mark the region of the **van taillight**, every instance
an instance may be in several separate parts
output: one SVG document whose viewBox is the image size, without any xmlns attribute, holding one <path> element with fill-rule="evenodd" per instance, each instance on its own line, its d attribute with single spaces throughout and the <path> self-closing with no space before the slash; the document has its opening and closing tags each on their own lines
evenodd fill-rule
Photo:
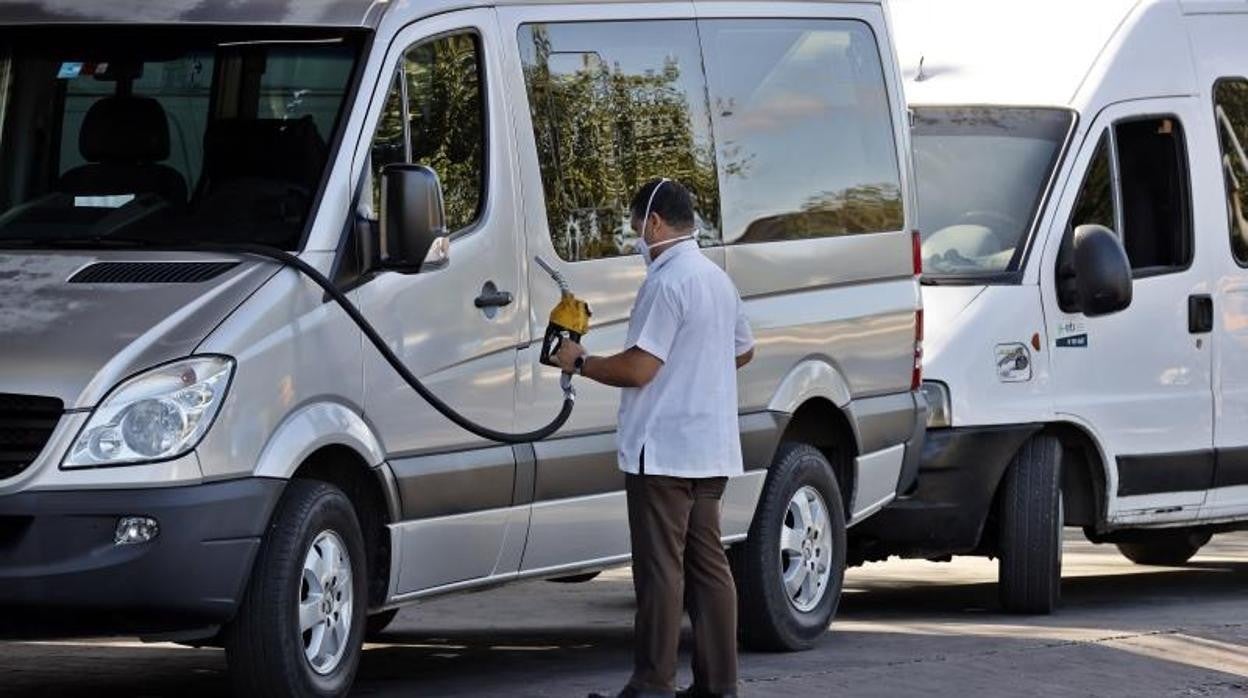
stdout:
<svg viewBox="0 0 1248 698">
<path fill-rule="evenodd" d="M 912 391 L 916 391 L 920 389 L 922 382 L 922 371 L 924 328 L 924 314 L 922 309 L 918 309 L 915 314 L 916 326 L 914 349 L 914 360 L 912 376 Z"/>
<path fill-rule="evenodd" d="M 912 232 L 912 256 L 914 275 L 921 276 L 923 268 L 921 248 L 922 244 L 920 232 L 917 229 Z"/>
</svg>

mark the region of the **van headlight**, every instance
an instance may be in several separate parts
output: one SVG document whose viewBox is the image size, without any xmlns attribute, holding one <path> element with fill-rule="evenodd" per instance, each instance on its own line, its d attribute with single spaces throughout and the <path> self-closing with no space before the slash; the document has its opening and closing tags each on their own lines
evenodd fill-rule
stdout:
<svg viewBox="0 0 1248 698">
<path fill-rule="evenodd" d="M 127 380 L 114 388 L 95 410 L 62 463 L 66 468 L 129 465 L 173 459 L 186 454 L 196 446 L 211 425 L 226 395 L 235 366 L 233 359 L 220 356 L 203 356 L 175 362 L 152 369 Z"/>
<path fill-rule="evenodd" d="M 927 428 L 933 428 L 951 427 L 951 400 L 948 387 L 943 383 L 935 381 L 924 381 L 921 386 L 921 391 L 928 404 L 928 413 Z"/>
</svg>

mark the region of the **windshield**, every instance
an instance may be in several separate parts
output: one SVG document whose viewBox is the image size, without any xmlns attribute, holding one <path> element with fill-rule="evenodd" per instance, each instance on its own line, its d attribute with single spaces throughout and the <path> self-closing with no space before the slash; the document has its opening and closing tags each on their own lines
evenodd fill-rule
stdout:
<svg viewBox="0 0 1248 698">
<path fill-rule="evenodd" d="M 76 243 L 99 244 L 177 245 L 248 242 L 296 250 L 321 183 L 359 51 L 359 35 L 311 31 L 150 27 L 109 29 L 27 28 L 0 32 L 0 246 Z"/>
<path fill-rule="evenodd" d="M 913 136 L 924 271 L 928 276 L 996 273 L 1016 270 L 1026 238 L 1074 118 L 1070 111 L 1054 109 L 981 107 L 917 107 L 915 113 Z"/>
</svg>

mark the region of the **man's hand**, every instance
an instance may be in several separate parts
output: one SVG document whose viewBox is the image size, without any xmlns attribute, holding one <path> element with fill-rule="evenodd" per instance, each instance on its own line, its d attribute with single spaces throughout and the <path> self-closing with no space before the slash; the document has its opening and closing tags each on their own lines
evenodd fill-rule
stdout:
<svg viewBox="0 0 1248 698">
<path fill-rule="evenodd" d="M 553 358 L 556 364 L 562 369 L 564 373 L 574 373 L 576 360 L 587 353 L 582 345 L 569 339 L 561 341 L 558 349 Z"/>
</svg>

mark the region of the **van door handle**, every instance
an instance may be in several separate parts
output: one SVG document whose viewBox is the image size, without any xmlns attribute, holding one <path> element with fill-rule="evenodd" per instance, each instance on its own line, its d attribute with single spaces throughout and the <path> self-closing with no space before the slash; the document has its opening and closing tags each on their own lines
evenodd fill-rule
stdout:
<svg viewBox="0 0 1248 698">
<path fill-rule="evenodd" d="M 1214 309 L 1212 296 L 1206 294 L 1189 295 L 1189 334 L 1204 334 L 1214 331 Z"/>
<path fill-rule="evenodd" d="M 487 283 L 481 294 L 474 300 L 474 304 L 478 309 L 497 308 L 509 306 L 513 301 L 513 295 L 509 292 L 497 290 L 492 283 Z"/>
</svg>

